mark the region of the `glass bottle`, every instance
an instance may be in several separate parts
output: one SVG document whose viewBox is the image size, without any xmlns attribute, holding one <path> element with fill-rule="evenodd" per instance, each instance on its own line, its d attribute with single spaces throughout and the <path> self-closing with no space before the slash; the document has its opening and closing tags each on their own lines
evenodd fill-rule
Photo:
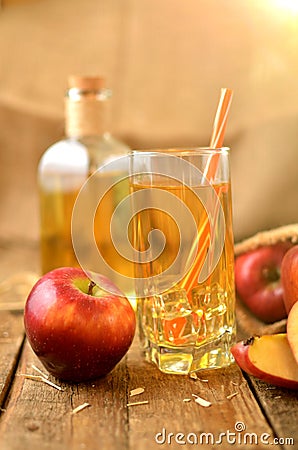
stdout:
<svg viewBox="0 0 298 450">
<path fill-rule="evenodd" d="M 84 219 L 88 211 L 88 201 L 84 206 L 85 210 L 80 211 L 79 217 L 82 223 L 80 238 L 81 247 L 86 247 L 86 254 L 79 261 L 73 247 L 72 234 L 72 216 L 74 205 L 81 188 L 85 182 L 92 174 L 96 174 L 101 191 L 103 186 L 108 190 L 117 179 L 121 178 L 121 170 L 109 172 L 109 164 L 106 170 L 97 174 L 97 169 L 109 162 L 127 154 L 129 147 L 113 137 L 108 128 L 109 113 L 108 109 L 111 91 L 104 87 L 104 80 L 100 77 L 90 77 L 70 76 L 68 82 L 68 88 L 65 98 L 65 138 L 49 147 L 41 158 L 38 167 L 38 184 L 40 203 L 40 227 L 41 271 L 45 273 L 57 267 L 74 266 L 84 265 L 84 269 L 92 270 L 102 273 L 101 267 L 97 266 L 88 255 L 90 241 L 93 237 L 84 225 Z M 101 210 L 94 218 L 94 235 L 97 245 L 107 257 L 108 264 L 113 260 L 114 282 L 117 282 L 118 265 L 125 276 L 133 272 L 131 264 L 127 267 L 111 247 L 109 220 L 116 204 L 128 194 L 128 181 L 124 180 L 105 197 Z"/>
</svg>

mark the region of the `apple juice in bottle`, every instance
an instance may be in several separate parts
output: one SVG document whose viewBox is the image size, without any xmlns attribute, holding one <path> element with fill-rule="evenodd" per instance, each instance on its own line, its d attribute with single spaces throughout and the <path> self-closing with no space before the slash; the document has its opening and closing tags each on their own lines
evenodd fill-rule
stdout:
<svg viewBox="0 0 298 450">
<path fill-rule="evenodd" d="M 125 175 L 120 170 L 110 172 L 108 165 L 106 170 L 97 174 L 96 170 L 110 161 L 127 154 L 129 148 L 123 143 L 115 139 L 108 131 L 107 123 L 108 117 L 108 102 L 111 92 L 105 88 L 103 79 L 99 77 L 85 77 L 71 76 L 69 80 L 69 84 L 65 99 L 65 138 L 51 146 L 43 155 L 38 166 L 38 183 L 40 203 L 40 221 L 41 271 L 45 273 L 55 268 L 65 266 L 78 266 L 83 263 L 85 269 L 102 272 L 93 260 L 88 259 L 88 248 L 93 233 L 97 246 L 109 264 L 112 260 L 114 275 L 113 281 L 117 284 L 117 273 L 119 269 L 123 275 L 131 275 L 133 266 L 118 256 L 111 244 L 109 222 L 113 211 L 121 199 L 128 195 L 128 182 L 124 180 L 117 184 L 117 181 Z M 94 216 L 94 229 L 92 233 L 84 228 L 84 217 L 88 212 L 88 202 L 81 208 L 79 217 L 83 224 L 80 230 L 80 237 L 81 247 L 86 247 L 86 253 L 79 262 L 73 247 L 71 232 L 71 224 L 74 205 L 81 187 L 92 174 L 96 175 L 100 192 L 103 188 L 108 190 L 101 209 Z M 113 189 L 108 189 L 113 185 Z"/>
</svg>

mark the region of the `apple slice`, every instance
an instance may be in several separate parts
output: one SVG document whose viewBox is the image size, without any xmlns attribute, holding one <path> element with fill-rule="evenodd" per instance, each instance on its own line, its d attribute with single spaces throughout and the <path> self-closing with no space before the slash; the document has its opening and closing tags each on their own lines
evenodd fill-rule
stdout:
<svg viewBox="0 0 298 450">
<path fill-rule="evenodd" d="M 292 307 L 289 313 L 287 323 L 287 333 L 289 344 L 291 348 L 292 352 L 297 363 L 298 365 L 298 302 L 296 302 Z"/>
<path fill-rule="evenodd" d="M 298 389 L 298 365 L 295 359 L 285 333 L 266 335 L 259 337 L 253 337 L 245 341 L 239 342 L 231 348 L 231 352 L 239 366 L 247 373 L 276 386 L 284 387 L 292 389 Z M 298 357 L 298 334 L 296 331 L 296 348 Z M 298 320 L 298 316 L 296 313 L 296 323 Z"/>
</svg>

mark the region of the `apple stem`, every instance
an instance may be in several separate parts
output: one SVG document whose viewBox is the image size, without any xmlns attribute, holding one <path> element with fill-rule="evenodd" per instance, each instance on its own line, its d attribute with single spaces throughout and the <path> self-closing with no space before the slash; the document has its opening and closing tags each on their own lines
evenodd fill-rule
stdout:
<svg viewBox="0 0 298 450">
<path fill-rule="evenodd" d="M 265 279 L 271 282 L 274 282 L 279 280 L 280 278 L 280 272 L 278 268 L 276 267 L 265 267 L 263 270 L 263 275 Z"/>
<path fill-rule="evenodd" d="M 88 286 L 88 290 L 87 294 L 90 295 L 92 295 L 92 291 L 95 286 L 96 286 L 96 283 L 91 280 L 90 281 Z"/>
</svg>

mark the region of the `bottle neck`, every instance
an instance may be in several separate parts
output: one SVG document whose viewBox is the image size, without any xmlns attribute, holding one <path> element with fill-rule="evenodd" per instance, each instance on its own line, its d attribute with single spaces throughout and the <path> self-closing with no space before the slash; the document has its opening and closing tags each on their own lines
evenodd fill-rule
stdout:
<svg viewBox="0 0 298 450">
<path fill-rule="evenodd" d="M 68 90 L 65 100 L 65 133 L 67 137 L 80 139 L 81 138 L 91 136 L 100 136 L 109 131 L 108 127 L 109 103 L 110 91 L 106 90 L 96 91 L 85 91 L 73 88 Z"/>
</svg>

